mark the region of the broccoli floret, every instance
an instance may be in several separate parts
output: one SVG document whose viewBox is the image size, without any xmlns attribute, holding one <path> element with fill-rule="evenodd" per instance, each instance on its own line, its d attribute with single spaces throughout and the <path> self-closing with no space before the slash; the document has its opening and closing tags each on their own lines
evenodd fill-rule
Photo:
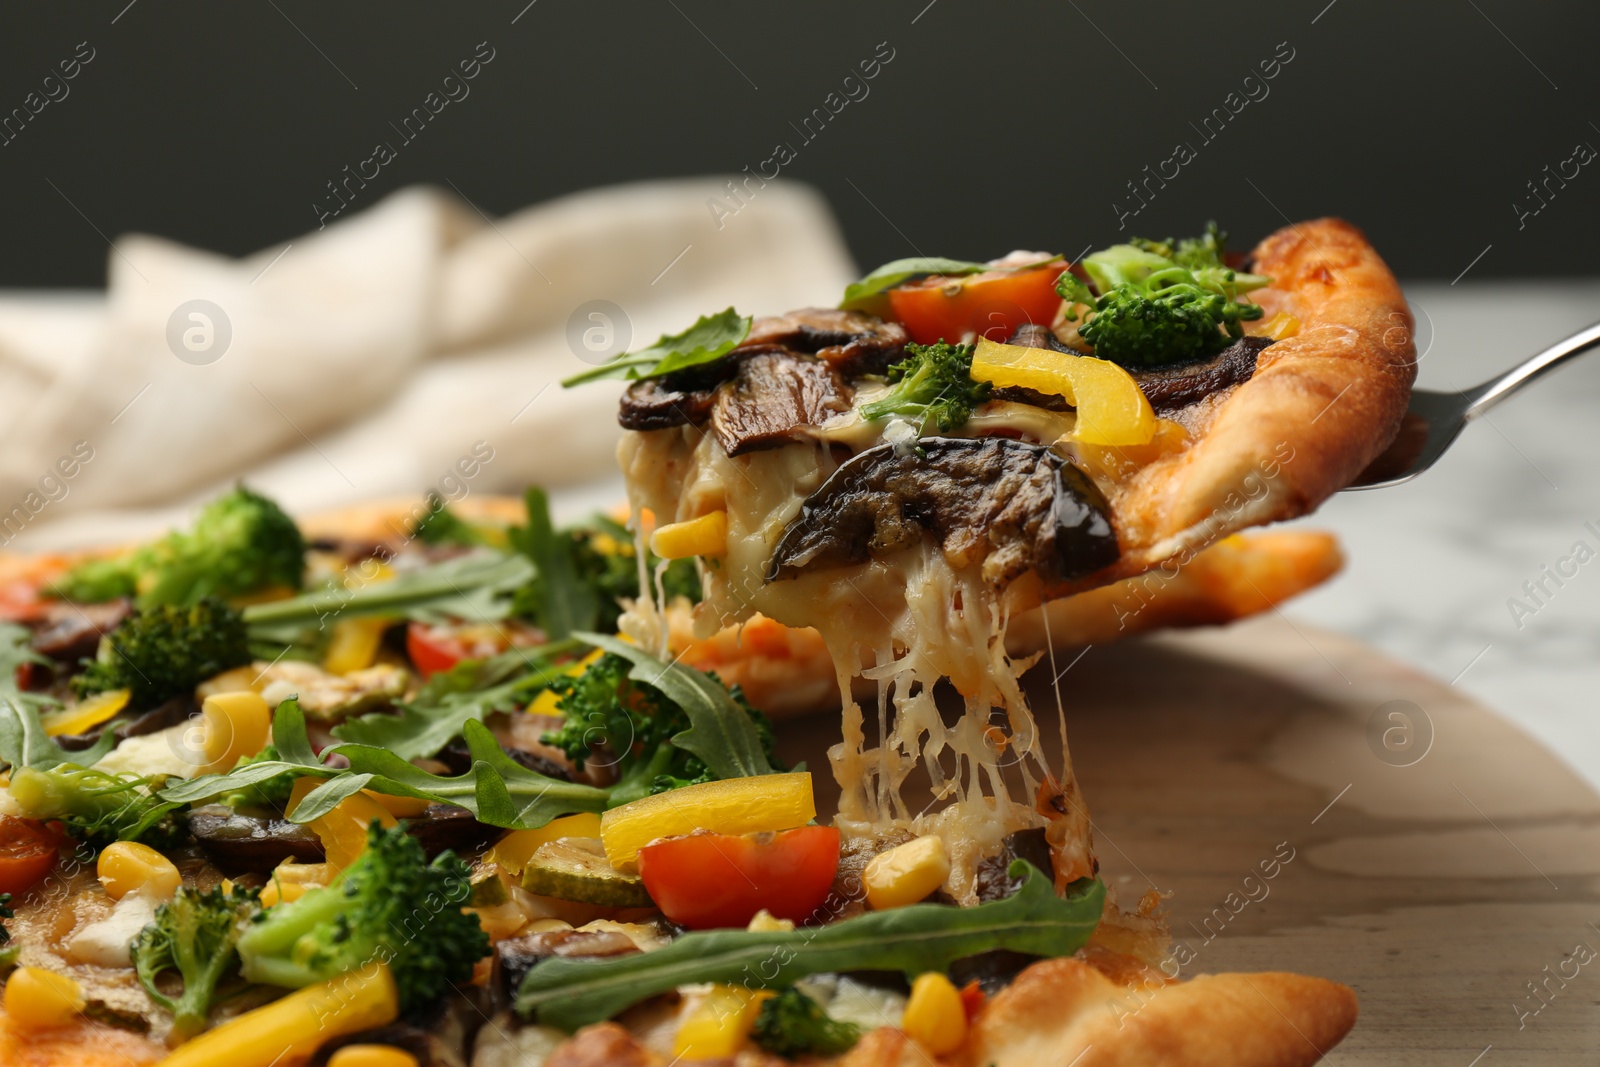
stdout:
<svg viewBox="0 0 1600 1067">
<path fill-rule="evenodd" d="M 303 580 L 305 541 L 295 522 L 273 501 L 241 486 L 204 506 L 191 532 L 177 531 L 126 556 L 84 563 L 56 582 L 56 591 L 71 600 L 98 601 L 136 593 L 139 606 L 192 605 L 207 596 L 238 597 L 277 586 L 298 590 Z"/>
<path fill-rule="evenodd" d="M 649 794 L 716 779 L 701 759 L 672 743 L 671 738 L 691 727 L 687 714 L 655 687 L 627 678 L 631 665 L 620 656 L 605 654 L 579 676 L 558 678 L 550 686 L 565 717 L 561 729 L 544 735 L 542 741 L 558 748 L 580 769 L 598 754 L 610 761 L 619 778 L 610 788 L 609 804 L 613 807 Z M 772 753 L 774 735 L 767 716 L 750 705 L 737 685 L 729 693 L 755 724 L 765 753 L 776 769 L 783 769 Z"/>
<path fill-rule="evenodd" d="M 986 400 L 992 383 L 972 380 L 970 373 L 974 350 L 973 345 L 952 345 L 941 341 L 932 345 L 907 344 L 908 357 L 889 367 L 887 380 L 897 386 L 880 399 L 861 406 L 860 413 L 868 420 L 899 416 L 918 423 L 924 431 L 931 424 L 946 433 L 965 424 L 976 406 Z"/>
<path fill-rule="evenodd" d="M 151 998 L 173 1015 L 173 1043 L 184 1041 L 204 1030 L 218 983 L 233 970 L 237 960 L 236 942 L 260 910 L 257 891 L 234 886 L 226 890 L 220 884 L 207 891 L 185 887 L 157 910 L 154 921 L 144 927 L 131 944 L 131 956 L 139 980 Z M 166 970 L 176 970 L 182 979 L 182 992 L 176 999 L 163 994 L 155 979 Z"/>
<path fill-rule="evenodd" d="M 1091 254 L 1082 261 L 1099 295 L 1094 298 L 1080 280 L 1067 273 L 1058 281 L 1058 293 L 1074 303 L 1092 303 L 1092 313 L 1078 333 L 1095 348 L 1095 356 L 1134 368 L 1186 363 L 1211 357 L 1243 334 L 1242 323 L 1262 317 L 1260 306 L 1239 301 L 1239 295 L 1270 283 L 1266 277 L 1232 271 L 1223 264 L 1224 234 L 1212 223 L 1203 237 L 1178 240 L 1154 241 L 1138 238 Z"/>
<path fill-rule="evenodd" d="M 752 1040 L 766 1051 L 791 1059 L 808 1054 L 823 1056 L 839 1055 L 851 1049 L 860 1039 L 861 1029 L 856 1024 L 832 1019 L 820 1004 L 796 988 L 790 987 L 763 1002 L 752 1030 Z"/>
<path fill-rule="evenodd" d="M 72 836 L 98 850 L 116 841 L 138 841 L 159 849 L 176 847 L 188 842 L 188 832 L 182 804 L 164 801 L 155 794 L 165 785 L 165 776 L 120 775 L 66 763 L 47 769 L 19 767 L 12 770 L 9 793 L 24 813 L 36 819 L 62 821 Z"/>
<path fill-rule="evenodd" d="M 52 592 L 65 599 L 85 603 L 100 603 L 135 595 L 136 585 L 131 555 L 113 558 L 91 559 L 81 563 L 52 582 Z"/>
<path fill-rule="evenodd" d="M 457 516 L 437 493 L 429 493 L 427 500 L 427 511 L 411 528 L 411 536 L 427 544 L 438 545 L 476 546 L 491 543 L 480 529 Z"/>
<path fill-rule="evenodd" d="M 603 632 L 614 632 L 621 612 L 619 600 L 639 598 L 640 592 L 635 544 L 632 535 L 623 525 L 603 516 L 596 516 L 589 525 L 578 525 L 566 531 L 574 543 L 574 560 L 577 570 L 600 592 L 601 610 L 595 628 Z M 692 557 L 669 562 L 662 576 L 663 593 L 668 600 L 682 595 L 695 604 L 701 599 L 701 583 Z M 661 560 L 646 549 L 646 573 L 653 578 Z"/>
<path fill-rule="evenodd" d="M 251 660 L 245 624 L 240 614 L 216 598 L 207 598 L 191 606 L 163 605 L 135 611 L 113 631 L 102 638 L 97 656 L 73 682 L 79 695 L 124 688 L 131 690 L 131 704 L 137 708 L 152 707 L 174 697 L 190 693 L 198 683 Z"/>
<path fill-rule="evenodd" d="M 386 961 L 398 986 L 401 1010 L 412 1018 L 422 1014 L 454 986 L 468 981 L 474 966 L 489 950 L 489 941 L 476 916 L 461 910 L 470 893 L 470 871 L 451 851 L 442 852 L 429 864 L 421 845 L 400 826 L 385 831 L 375 819 L 368 830 L 368 848 L 326 888 L 312 890 L 295 900 L 272 907 L 240 937 L 237 947 L 246 980 L 295 989 L 331 979 L 375 960 Z"/>
</svg>

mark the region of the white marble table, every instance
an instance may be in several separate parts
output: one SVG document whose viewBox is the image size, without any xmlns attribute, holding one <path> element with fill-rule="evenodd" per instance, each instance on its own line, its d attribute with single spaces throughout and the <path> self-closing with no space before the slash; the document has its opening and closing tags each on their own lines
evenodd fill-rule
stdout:
<svg viewBox="0 0 1600 1067">
<path fill-rule="evenodd" d="M 1287 616 L 1347 633 L 1455 684 L 1524 727 L 1596 786 L 1600 786 L 1600 420 L 1600 356 L 1591 355 L 1533 385 L 1469 428 L 1436 467 L 1411 484 L 1385 490 L 1341 494 L 1301 524 L 1338 532 L 1350 557 L 1346 570 L 1328 585 L 1284 607 Z M 1408 285 L 1407 294 L 1420 310 L 1419 343 L 1428 347 L 1419 369 L 1419 385 L 1438 389 L 1475 385 L 1559 338 L 1600 319 L 1600 280 L 1557 284 Z M 1543 571 L 1572 554 L 1582 540 L 1595 558 L 1562 566 L 1577 573 L 1559 585 Z M 1543 579 L 1546 590 L 1535 603 L 1522 586 Z M 1534 611 L 1513 613 L 1507 602 L 1515 596 Z"/>
</svg>

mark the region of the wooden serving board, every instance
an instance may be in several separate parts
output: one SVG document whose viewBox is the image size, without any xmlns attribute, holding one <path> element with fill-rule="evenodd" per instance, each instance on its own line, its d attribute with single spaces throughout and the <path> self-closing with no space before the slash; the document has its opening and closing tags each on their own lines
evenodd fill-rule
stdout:
<svg viewBox="0 0 1600 1067">
<path fill-rule="evenodd" d="M 1361 1021 L 1326 1062 L 1349 1065 L 1594 1064 L 1600 1034 L 1600 796 L 1531 738 L 1450 687 L 1346 638 L 1271 616 L 1228 628 L 1179 634 L 1057 655 L 1074 759 L 1095 824 L 1103 879 L 1129 904 L 1150 887 L 1166 893 L 1181 972 L 1290 970 L 1342 980 L 1361 996 Z M 811 761 L 821 794 L 831 785 L 823 753 L 838 731 L 820 717 L 785 728 L 781 754 Z M 1055 718 L 1048 659 L 1027 680 L 1041 721 Z"/>
</svg>

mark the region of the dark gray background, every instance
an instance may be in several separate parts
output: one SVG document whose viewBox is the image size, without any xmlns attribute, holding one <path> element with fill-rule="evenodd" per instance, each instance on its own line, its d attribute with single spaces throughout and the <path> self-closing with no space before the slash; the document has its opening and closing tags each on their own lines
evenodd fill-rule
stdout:
<svg viewBox="0 0 1600 1067">
<path fill-rule="evenodd" d="M 10 114 L 84 40 L 96 58 L 0 152 L 0 197 L 5 219 L 0 286 L 96 285 L 102 281 L 108 238 L 135 229 L 238 255 L 313 229 L 326 183 L 357 163 L 485 40 L 496 58 L 361 194 L 360 207 L 410 182 L 450 184 L 492 214 L 589 186 L 635 179 L 727 172 L 759 164 L 784 139 L 800 150 L 784 174 L 819 186 L 830 199 L 863 266 L 914 252 L 983 259 L 1020 246 L 1072 253 L 1119 237 L 1117 201 L 1182 140 L 1199 152 L 1120 234 L 1190 232 L 1214 215 L 1243 243 L 1291 218 L 1338 213 L 1362 225 L 1404 278 L 1594 273 L 1593 239 L 1600 230 L 1600 161 L 1586 166 L 1537 213 L 1526 183 L 1542 179 L 1583 141 L 1600 148 L 1595 42 L 1600 36 L 1600 4 L 1519 0 L 1299 0 L 1278 4 L 1128 3 L 1082 0 L 1030 4 L 955 0 L 753 5 L 709 0 L 545 0 L 463 5 L 240 0 L 224 3 L 113 0 L 10 10 L 0 42 L 0 115 Z M 809 145 L 792 129 L 885 40 L 895 52 L 861 101 L 846 106 Z M 1209 144 L 1194 129 L 1283 43 L 1294 57 Z"/>
</svg>

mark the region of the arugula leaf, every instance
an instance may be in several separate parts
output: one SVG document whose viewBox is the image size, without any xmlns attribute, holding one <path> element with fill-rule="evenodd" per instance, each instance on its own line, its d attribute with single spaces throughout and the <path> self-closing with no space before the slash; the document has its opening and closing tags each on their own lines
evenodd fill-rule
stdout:
<svg viewBox="0 0 1600 1067">
<path fill-rule="evenodd" d="M 348 719 L 330 731 L 337 740 L 381 747 L 406 759 L 432 756 L 462 732 L 467 721 L 483 721 L 488 714 L 516 709 L 545 687 L 560 669 L 555 660 L 579 646 L 571 641 L 542 646 L 536 650 L 512 649 L 487 659 L 464 661 L 431 676 L 411 699 L 399 705 L 399 713 L 375 712 Z"/>
<path fill-rule="evenodd" d="M 527 588 L 533 613 L 549 638 L 557 640 L 565 638 L 575 630 L 594 628 L 601 612 L 600 595 L 594 584 L 580 571 L 572 537 L 556 530 L 552 522 L 547 494 L 539 487 L 529 487 L 524 494 L 528 525 L 512 528 L 508 533 L 510 543 L 532 561 L 538 573 Z"/>
<path fill-rule="evenodd" d="M 163 799 L 181 803 L 191 803 L 256 785 L 287 771 L 304 776 L 332 777 L 343 773 L 340 769 L 327 766 L 310 745 L 303 712 L 295 698 L 289 698 L 280 703 L 274 711 L 272 723 L 272 746 L 280 758 L 244 764 L 231 771 L 199 776 L 166 786 L 159 794 Z"/>
<path fill-rule="evenodd" d="M 996 948 L 1043 956 L 1068 956 L 1087 942 L 1101 917 L 1105 888 L 1097 879 L 1074 882 L 1065 900 L 1055 896 L 1050 877 L 1022 860 L 1015 860 L 1008 872 L 1023 883 L 1011 897 L 969 908 L 927 903 L 867 914 L 830 924 L 790 931 L 754 932 L 734 929 L 693 932 L 651 952 L 600 960 L 551 957 L 529 972 L 518 993 L 516 1007 L 520 1016 L 571 1031 L 612 1017 L 636 1003 L 686 984 L 711 982 L 742 985 L 752 989 L 783 987 L 816 973 L 862 970 L 900 971 L 909 979 L 927 971 L 944 971 L 953 961 Z"/>
<path fill-rule="evenodd" d="M 163 799 L 176 802 L 193 802 L 253 786 L 284 772 L 329 779 L 305 796 L 288 816 L 293 822 L 306 823 L 328 812 L 345 798 L 367 787 L 388 795 L 410 797 L 467 808 L 482 822 L 508 829 L 535 829 L 564 814 L 605 811 L 610 795 L 606 789 L 556 780 L 519 766 L 503 752 L 493 734 L 480 722 L 468 720 L 461 731 L 475 762 L 472 771 L 458 777 L 442 777 L 425 772 L 393 752 L 379 746 L 345 743 L 331 749 L 349 760 L 349 769 L 330 768 L 310 747 L 303 713 L 293 699 L 282 702 L 273 715 L 272 742 L 281 758 L 241 766 L 230 772 L 207 775 L 169 785 L 159 793 Z"/>
<path fill-rule="evenodd" d="M 481 822 L 509 829 L 537 828 L 564 814 L 605 811 L 611 797 L 607 789 L 557 780 L 525 768 L 507 756 L 490 730 L 478 721 L 467 721 L 462 732 L 474 762 L 472 770 L 457 777 L 431 775 L 388 750 L 373 746 L 342 744 L 334 750 L 350 761 L 349 776 L 367 778 L 366 784 L 352 788 L 333 781 L 309 793 L 289 817 L 296 822 L 307 822 L 325 813 L 356 788 L 372 788 L 389 795 L 407 796 L 468 808 Z"/>
<path fill-rule="evenodd" d="M 775 772 L 764 752 L 757 726 L 719 682 L 699 671 L 676 663 L 667 664 L 636 646 L 606 635 L 580 632 L 573 635 L 587 643 L 628 660 L 635 665 L 628 678 L 655 687 L 683 710 L 690 722 L 690 728 L 673 736 L 672 745 L 695 754 L 720 779 L 765 775 Z"/>
<path fill-rule="evenodd" d="M 253 637 L 280 637 L 287 631 L 312 627 L 322 629 L 330 620 L 378 615 L 393 615 L 434 623 L 458 619 L 492 621 L 506 617 L 510 610 L 509 595 L 533 576 L 534 568 L 525 556 L 483 549 L 426 568 L 398 573 L 394 578 L 353 589 L 332 586 L 288 599 L 250 605 L 242 611 Z"/>
<path fill-rule="evenodd" d="M 118 742 L 113 730 L 105 729 L 93 745 L 86 749 L 74 751 L 65 750 L 48 736 L 40 720 L 37 707 L 12 693 L 0 692 L 0 760 L 14 768 L 24 767 L 40 770 L 49 770 L 66 763 L 89 767 L 107 754 Z"/>
<path fill-rule="evenodd" d="M 618 377 L 633 379 L 657 376 L 711 362 L 727 354 L 749 334 L 752 317 L 739 315 L 731 306 L 719 313 L 701 317 L 690 327 L 677 335 L 663 335 L 651 346 L 638 352 L 626 353 L 600 366 L 565 379 L 560 383 L 566 388 L 605 378 Z"/>
<path fill-rule="evenodd" d="M 869 308 L 879 294 L 915 277 L 932 274 L 954 276 L 961 276 L 979 273 L 992 269 L 988 264 L 937 257 L 912 257 L 896 260 L 881 266 L 863 278 L 847 286 L 839 306 L 843 309 Z"/>
<path fill-rule="evenodd" d="M 35 707 L 59 703 L 55 699 L 44 694 L 25 691 L 18 686 L 16 679 L 17 670 L 27 664 L 49 664 L 49 658 L 31 648 L 31 631 L 23 625 L 11 622 L 0 621 L 0 695 Z"/>
</svg>

